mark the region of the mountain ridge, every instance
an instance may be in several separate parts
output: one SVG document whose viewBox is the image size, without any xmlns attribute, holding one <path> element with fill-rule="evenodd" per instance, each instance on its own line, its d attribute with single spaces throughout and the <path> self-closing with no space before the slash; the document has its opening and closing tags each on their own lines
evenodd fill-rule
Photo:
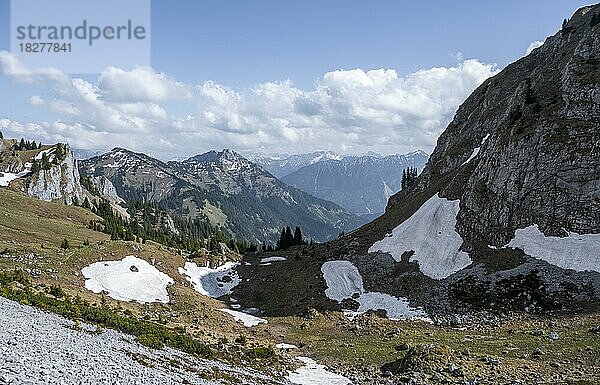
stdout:
<svg viewBox="0 0 600 385">
<path fill-rule="evenodd" d="M 261 243 L 266 240 L 273 241 L 277 238 L 282 226 L 301 226 L 306 235 L 320 241 L 335 237 L 340 232 L 347 231 L 360 224 L 361 220 L 332 203 L 312 197 L 305 193 L 284 184 L 263 169 L 232 150 L 211 151 L 191 157 L 181 162 L 171 161 L 166 163 L 143 154 L 115 147 L 111 152 L 83 161 L 82 173 L 89 176 L 109 178 L 119 197 L 128 200 L 147 200 L 164 204 L 169 210 L 185 218 L 209 220 L 238 237 Z"/>
</svg>

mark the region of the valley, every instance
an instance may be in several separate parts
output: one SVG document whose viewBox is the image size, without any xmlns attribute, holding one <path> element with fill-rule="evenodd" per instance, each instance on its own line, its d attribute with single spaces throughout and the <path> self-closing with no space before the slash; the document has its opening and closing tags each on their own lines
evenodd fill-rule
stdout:
<svg viewBox="0 0 600 385">
<path fill-rule="evenodd" d="M 14 126 L 0 120 L 16 139 L 0 131 L 0 384 L 131 384 L 432 385 L 600 384 L 600 56 L 600 4 L 579 8 L 556 32 L 521 57 L 478 82 L 439 135 L 429 123 L 405 153 L 350 150 L 355 156 L 324 150 L 293 154 L 263 152 L 265 146 L 230 141 L 245 150 L 221 149 L 194 151 L 192 156 L 164 157 L 125 148 L 126 142 L 108 151 L 74 149 L 59 136 L 55 143 L 40 143 L 36 132 L 49 125 Z M 402 79 L 388 70 L 328 72 L 309 99 L 293 89 L 290 81 L 251 88 L 252 100 L 241 103 L 233 90 L 210 83 L 190 88 L 160 73 L 160 84 L 137 102 L 119 106 L 121 112 L 145 107 L 162 117 L 162 106 L 144 100 L 167 88 L 183 101 L 209 89 L 198 106 L 234 99 L 240 103 L 224 138 L 257 124 L 251 143 L 264 140 L 267 129 L 259 117 L 241 118 L 263 96 L 282 91 L 292 101 L 286 116 L 305 111 L 301 126 L 320 124 L 319 111 L 329 109 L 343 114 L 343 135 L 357 136 L 366 129 L 353 114 L 362 111 L 375 122 L 382 122 L 393 98 L 417 103 L 392 87 L 412 83 L 423 71 Z M 36 74 L 61 83 L 57 96 L 78 88 L 97 103 L 112 98 L 104 78 L 86 89 L 84 81 L 50 69 Z M 283 124 L 281 134 L 295 144 L 301 136 L 289 130 L 292 121 L 276 115 L 267 124 Z M 367 94 L 383 90 L 374 108 L 352 99 L 357 89 Z M 430 155 L 416 147 L 433 137 L 437 141 Z M 202 118 L 223 126 L 214 111 L 207 111 Z M 288 99 L 279 97 L 266 104 L 274 110 Z M 352 87 L 327 88 L 341 80 L 354 82 Z M 396 115 L 390 119 L 399 126 L 412 115 Z M 443 68 L 430 70 L 441 78 Z M 384 147 L 385 136 L 373 149 Z"/>
</svg>

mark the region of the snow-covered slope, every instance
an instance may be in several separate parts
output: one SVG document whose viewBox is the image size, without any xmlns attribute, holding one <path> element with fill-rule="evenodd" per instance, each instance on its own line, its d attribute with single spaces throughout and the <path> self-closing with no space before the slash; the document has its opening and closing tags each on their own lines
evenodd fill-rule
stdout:
<svg viewBox="0 0 600 385">
<path fill-rule="evenodd" d="M 219 311 L 229 314 L 233 316 L 236 322 L 242 322 L 245 327 L 252 327 L 256 326 L 260 324 L 265 324 L 269 322 L 264 319 L 260 318 L 244 312 L 228 309 L 219 309 Z"/>
<path fill-rule="evenodd" d="M 374 292 L 366 292 L 363 286 L 363 280 L 358 270 L 350 261 L 326 261 L 321 268 L 327 287 L 325 294 L 327 297 L 340 303 L 346 299 L 353 299 L 360 304 L 357 313 L 362 313 L 372 310 L 385 310 L 389 319 L 394 320 L 401 320 L 413 318 L 427 319 L 427 314 L 422 310 L 410 307 L 407 300 L 403 298 L 397 298 L 386 293 Z"/>
<path fill-rule="evenodd" d="M 372 253 L 377 252 L 385 252 L 391 254 L 396 261 L 400 261 L 404 253 L 414 251 L 409 260 L 418 261 L 420 270 L 426 275 L 435 279 L 445 278 L 469 265 L 471 261 L 468 254 L 459 250 L 463 242 L 461 236 L 455 231 L 456 217 L 459 211 L 459 200 L 452 201 L 440 197 L 436 194 L 422 205 L 411 217 L 393 229 L 392 233 L 372 245 L 368 251 Z"/>
<path fill-rule="evenodd" d="M 288 374 L 287 378 L 291 383 L 299 385 L 347 385 L 352 384 L 350 380 L 342 376 L 329 371 L 324 365 L 317 364 L 313 359 L 306 357 L 297 357 L 297 359 L 303 363 L 303 366 Z"/>
<path fill-rule="evenodd" d="M 293 172 L 305 166 L 319 162 L 329 160 L 341 160 L 345 156 L 329 151 L 317 151 L 317 152 L 289 155 L 291 154 L 276 154 L 272 155 L 256 154 L 250 154 L 247 158 L 259 164 L 266 170 L 277 177 L 280 178 Z"/>
<path fill-rule="evenodd" d="M 572 269 L 578 271 L 593 271 L 600 272 L 600 234 L 585 234 L 581 235 L 571 231 L 568 236 L 564 237 L 546 236 L 540 231 L 537 225 L 532 225 L 523 229 L 519 229 L 515 232 L 515 236 L 507 246 L 521 248 L 528 255 L 545 261 L 556 266 L 567 269 Z"/>
<path fill-rule="evenodd" d="M 235 262 L 228 262 L 221 266 L 214 268 L 198 266 L 193 262 L 186 262 L 183 268 L 179 268 L 179 272 L 185 276 L 188 281 L 192 284 L 195 290 L 204 295 L 214 298 L 218 298 L 230 294 L 232 289 L 239 284 L 240 280 L 239 276 L 235 269 L 240 264 Z"/>
<path fill-rule="evenodd" d="M 106 291 L 110 297 L 123 301 L 136 301 L 141 303 L 156 302 L 168 303 L 169 299 L 167 287 L 174 283 L 173 279 L 160 271 L 146 261 L 134 256 L 126 256 L 122 260 L 116 261 L 103 261 L 94 263 L 82 269 L 82 273 L 86 280 L 85 287 L 89 290 L 95 293 L 100 293 Z"/>
</svg>

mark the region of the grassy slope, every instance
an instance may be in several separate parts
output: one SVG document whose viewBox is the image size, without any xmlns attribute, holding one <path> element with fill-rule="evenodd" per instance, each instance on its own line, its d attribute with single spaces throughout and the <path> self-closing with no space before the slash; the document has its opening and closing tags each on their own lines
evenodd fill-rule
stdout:
<svg viewBox="0 0 600 385">
<path fill-rule="evenodd" d="M 53 248 L 58 247 L 63 239 L 67 239 L 74 244 L 80 244 L 86 239 L 92 242 L 100 241 L 109 238 L 106 234 L 95 232 L 87 228 L 88 221 L 100 218 L 89 211 L 81 208 L 55 203 L 44 202 L 4 188 L 0 188 L 0 246 L 11 247 L 10 245 L 18 244 L 22 247 L 27 246 L 34 248 Z"/>
<path fill-rule="evenodd" d="M 571 378 L 586 378 L 591 381 L 600 380 L 600 335 L 587 332 L 590 327 L 600 325 L 600 316 L 593 315 L 538 319 L 526 318 L 505 323 L 499 326 L 464 330 L 437 327 L 416 322 L 393 322 L 373 316 L 367 316 L 352 322 L 336 312 L 320 314 L 311 319 L 296 317 L 269 318 L 269 324 L 249 329 L 235 323 L 230 316 L 217 311 L 227 305 L 195 293 L 178 270 L 186 261 L 177 252 L 151 242 L 144 245 L 118 241 L 109 241 L 107 235 L 89 230 L 85 225 L 96 216 L 84 209 L 39 201 L 0 187 L 0 252 L 6 248 L 14 255 L 35 254 L 35 258 L 0 258 L 0 270 L 19 268 L 37 269 L 42 273 L 32 281 L 38 285 L 58 284 L 68 293 L 98 303 L 103 296 L 86 291 L 80 272 L 82 267 L 96 261 L 120 259 L 127 255 L 136 255 L 148 261 L 154 261 L 157 268 L 175 279 L 176 284 L 168 288 L 172 303 L 142 305 L 106 299 L 109 304 L 131 310 L 135 314 L 153 320 L 166 320 L 168 326 L 185 326 L 188 332 L 215 347 L 221 345 L 224 339 L 230 341 L 229 351 L 285 341 L 303 346 L 298 354 L 312 356 L 333 366 L 378 366 L 401 357 L 403 353 L 396 352 L 394 348 L 402 343 L 447 346 L 452 353 L 448 360 L 459 365 L 467 376 L 488 375 L 493 372 L 522 376 L 530 376 L 540 372 L 547 379 L 560 372 Z M 553 342 L 545 336 L 534 336 L 530 332 L 537 329 L 559 331 L 561 339 Z M 493 357 L 500 360 L 498 370 L 479 360 L 485 357 Z M 247 338 L 246 347 L 236 346 L 230 342 L 241 335 Z M 58 246 L 65 237 L 75 247 L 62 251 Z M 538 347 L 545 353 L 540 358 L 532 359 L 531 352 Z M 81 246 L 86 238 L 91 242 L 90 246 Z M 471 353 L 467 356 L 460 353 L 466 350 Z M 274 266 L 261 267 L 269 270 Z M 285 263 L 280 265 L 285 272 Z M 289 268 L 294 264 L 291 258 Z"/>
</svg>

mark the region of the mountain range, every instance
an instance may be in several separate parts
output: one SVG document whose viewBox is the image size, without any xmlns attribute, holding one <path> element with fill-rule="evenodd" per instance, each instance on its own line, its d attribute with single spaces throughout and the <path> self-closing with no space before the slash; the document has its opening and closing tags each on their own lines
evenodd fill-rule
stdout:
<svg viewBox="0 0 600 385">
<path fill-rule="evenodd" d="M 283 183 L 259 166 L 231 150 L 212 151 L 181 161 L 163 162 L 143 154 L 116 147 L 108 153 L 81 161 L 81 172 L 85 177 L 108 180 L 119 197 L 126 201 L 143 201 L 157 203 L 175 214 L 185 218 L 206 220 L 237 238 L 261 243 L 276 240 L 283 226 L 300 226 L 307 238 L 322 241 L 336 237 L 339 233 L 351 230 L 363 223 L 359 217 L 350 213 L 333 203 L 317 198 Z"/>
<path fill-rule="evenodd" d="M 401 190 L 401 184 L 403 171 L 408 168 L 415 168 L 419 171 L 423 169 L 428 158 L 427 154 L 422 151 L 418 151 L 408 154 L 383 156 L 374 153 L 370 153 L 363 156 L 344 156 L 337 159 L 326 159 L 306 165 L 282 177 L 282 181 L 312 195 L 334 202 L 349 211 L 367 219 L 371 219 L 383 213 L 389 197 Z"/>
</svg>

